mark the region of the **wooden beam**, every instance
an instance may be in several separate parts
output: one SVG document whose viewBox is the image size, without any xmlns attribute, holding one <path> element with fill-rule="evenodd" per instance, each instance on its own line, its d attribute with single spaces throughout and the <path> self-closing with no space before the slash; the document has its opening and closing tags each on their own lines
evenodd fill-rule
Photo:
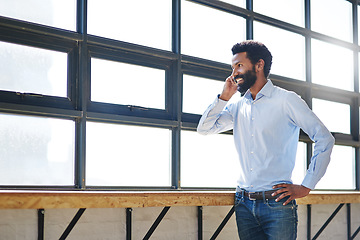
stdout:
<svg viewBox="0 0 360 240">
<path fill-rule="evenodd" d="M 182 206 L 228 206 L 234 204 L 234 192 L 210 192 L 204 191 L 200 192 L 182 191 L 156 192 L 130 192 L 108 191 L 36 191 L 4 190 L 0 192 L 0 209 L 41 209 L 64 208 L 126 208 L 149 207 Z M 352 203 L 360 203 L 360 192 L 312 192 L 309 196 L 297 200 L 297 204 L 329 204 Z"/>
<path fill-rule="evenodd" d="M 330 204 L 351 203 L 360 203 L 360 192 L 317 192 L 315 191 L 310 193 L 307 197 L 296 200 L 298 204 Z"/>
<path fill-rule="evenodd" d="M 125 208 L 148 207 L 181 206 L 213 206 L 232 205 L 234 202 L 234 192 L 186 192 L 180 191 L 172 192 L 115 192 L 109 191 L 105 192 L 89 191 L 70 192 L 60 191 L 0 191 L 0 209 L 38 209 L 42 208 L 46 209 L 57 208 Z"/>
</svg>

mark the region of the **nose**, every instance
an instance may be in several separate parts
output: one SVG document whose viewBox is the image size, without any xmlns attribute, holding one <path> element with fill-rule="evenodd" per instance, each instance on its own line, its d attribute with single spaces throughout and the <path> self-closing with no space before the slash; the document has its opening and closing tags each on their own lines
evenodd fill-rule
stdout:
<svg viewBox="0 0 360 240">
<path fill-rule="evenodd" d="M 236 68 L 232 69 L 232 74 L 231 74 L 234 78 L 237 74 L 236 73 L 236 69 L 234 69 Z"/>
</svg>

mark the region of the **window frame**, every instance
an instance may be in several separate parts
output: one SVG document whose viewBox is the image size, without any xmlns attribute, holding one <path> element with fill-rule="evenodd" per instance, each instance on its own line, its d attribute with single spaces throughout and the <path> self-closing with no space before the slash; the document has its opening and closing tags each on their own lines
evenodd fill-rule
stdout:
<svg viewBox="0 0 360 240">
<path fill-rule="evenodd" d="M 231 65 L 181 54 L 181 0 L 172 0 L 172 14 L 171 51 L 167 51 L 111 39 L 91 35 L 87 33 L 87 0 L 77 0 L 76 32 L 70 31 L 0 16 L 0 41 L 68 53 L 68 98 L 27 94 L 16 94 L 16 92 L 0 91 L 0 112 L 44 116 L 75 120 L 75 181 L 72 187 L 64 186 L 55 187 L 43 186 L 16 186 L 16 188 L 73 189 L 128 189 L 124 187 L 115 188 L 106 186 L 95 188 L 88 187 L 85 182 L 86 146 L 86 121 L 110 122 L 121 124 L 167 128 L 172 131 L 171 144 L 171 166 L 172 182 L 171 187 L 165 188 L 139 187 L 134 190 L 143 190 L 154 189 L 159 190 L 186 189 L 181 187 L 180 170 L 181 158 L 180 154 L 181 130 L 188 130 L 195 131 L 201 115 L 182 113 L 182 76 L 185 74 L 222 81 L 231 73 Z M 246 19 L 246 39 L 253 39 L 253 22 L 257 21 L 301 35 L 305 37 L 305 81 L 301 81 L 274 74 L 269 75 L 274 84 L 297 93 L 304 99 L 311 108 L 312 98 L 316 98 L 349 104 L 351 109 L 350 118 L 351 134 L 343 134 L 333 133 L 337 145 L 351 146 L 355 148 L 355 160 L 356 190 L 360 190 L 360 155 L 359 110 L 360 104 L 359 81 L 359 55 L 360 47 L 358 41 L 358 0 L 343 0 L 351 2 L 353 15 L 353 41 L 349 42 L 334 38 L 311 30 L 310 0 L 304 0 L 305 27 L 297 26 L 253 11 L 252 0 L 247 0 L 246 8 L 219 1 L 199 0 L 187 0 L 197 4 L 217 9 Z M 165 96 L 165 110 L 133 108 L 125 105 L 91 102 L 90 98 L 91 76 L 91 57 L 133 64 L 161 69 L 166 71 Z M 341 46 L 353 51 L 354 61 L 354 91 L 349 91 L 313 84 L 311 80 L 311 38 Z M 311 157 L 312 142 L 305 133 L 301 132 L 299 140 L 307 144 L 307 158 L 308 164 Z M 235 188 L 203 188 L 199 190 L 232 190 Z M 14 186 L 0 186 L 2 188 L 14 188 Z"/>
</svg>

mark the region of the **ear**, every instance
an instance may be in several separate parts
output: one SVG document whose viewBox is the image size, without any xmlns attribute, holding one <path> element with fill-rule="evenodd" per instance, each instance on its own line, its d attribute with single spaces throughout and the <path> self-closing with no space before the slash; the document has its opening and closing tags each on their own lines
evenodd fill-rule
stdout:
<svg viewBox="0 0 360 240">
<path fill-rule="evenodd" d="M 265 63 L 263 59 L 260 59 L 255 65 L 256 72 L 263 72 Z"/>
</svg>

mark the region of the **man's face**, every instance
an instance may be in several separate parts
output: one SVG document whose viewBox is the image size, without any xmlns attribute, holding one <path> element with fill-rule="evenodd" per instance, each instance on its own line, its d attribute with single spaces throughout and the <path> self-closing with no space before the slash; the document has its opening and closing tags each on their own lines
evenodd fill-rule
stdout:
<svg viewBox="0 0 360 240">
<path fill-rule="evenodd" d="M 232 63 L 232 70 L 233 68 L 232 77 L 233 75 L 235 81 L 237 81 L 238 86 L 238 90 L 241 94 L 241 95 L 245 94 L 246 91 L 254 85 L 257 79 L 256 73 L 255 71 L 255 67 L 247 57 L 246 52 L 241 52 L 243 53 L 238 53 L 233 56 Z"/>
</svg>

